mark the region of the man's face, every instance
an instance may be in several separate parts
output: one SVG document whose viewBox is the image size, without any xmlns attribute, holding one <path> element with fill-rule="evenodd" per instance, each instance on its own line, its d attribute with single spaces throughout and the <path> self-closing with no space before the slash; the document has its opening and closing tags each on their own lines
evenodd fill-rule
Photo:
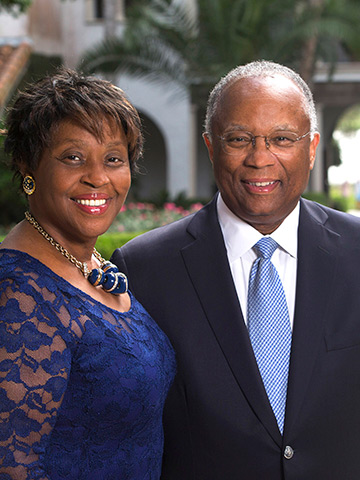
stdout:
<svg viewBox="0 0 360 480">
<path fill-rule="evenodd" d="M 307 184 L 310 172 L 314 164 L 316 148 L 319 141 L 318 132 L 312 137 L 308 135 L 292 144 L 289 148 L 278 149 L 266 148 L 265 138 L 256 138 L 254 146 L 251 142 L 246 148 L 226 148 L 224 142 L 220 137 L 228 137 L 229 132 L 248 132 L 255 136 L 259 135 L 270 137 L 276 132 L 288 132 L 295 138 L 303 136 L 310 130 L 309 119 L 305 109 L 303 94 L 293 82 L 284 76 L 278 75 L 271 77 L 241 79 L 227 87 L 222 94 L 213 121 L 212 137 L 204 136 L 218 187 L 224 201 L 231 211 L 263 234 L 268 234 L 274 231 L 295 207 Z"/>
</svg>

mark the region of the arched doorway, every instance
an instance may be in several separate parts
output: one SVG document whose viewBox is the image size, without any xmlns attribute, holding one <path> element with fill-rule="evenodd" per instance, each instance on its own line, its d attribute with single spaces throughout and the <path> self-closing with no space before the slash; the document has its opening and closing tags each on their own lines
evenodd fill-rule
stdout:
<svg viewBox="0 0 360 480">
<path fill-rule="evenodd" d="M 318 110 L 319 124 L 321 135 L 321 141 L 318 150 L 317 158 L 314 170 L 310 178 L 309 190 L 328 193 L 329 188 L 328 175 L 328 169 L 338 162 L 336 145 L 334 149 L 333 137 L 333 133 L 336 129 L 339 120 L 344 113 L 360 101 L 360 64 L 351 62 L 349 63 L 344 62 L 337 65 L 336 71 L 329 80 L 329 72 L 322 72 L 320 68 L 314 78 L 314 84 L 313 89 L 314 99 Z"/>
<path fill-rule="evenodd" d="M 145 114 L 139 111 L 142 120 L 144 137 L 145 141 L 144 146 L 144 153 L 143 157 L 139 162 L 139 172 L 133 180 L 130 192 L 129 197 L 136 200 L 145 201 L 154 201 L 158 199 L 160 195 L 165 195 L 166 190 L 167 158 L 165 143 L 162 135 L 156 124 Z"/>
<path fill-rule="evenodd" d="M 328 180 L 329 186 L 332 192 L 332 197 L 339 197 L 344 205 L 344 209 L 348 210 L 352 210 L 360 207 L 360 103 L 359 103 L 345 109 L 339 116 L 335 126 L 332 138 L 335 145 L 338 149 L 339 154 L 338 161 L 334 157 L 332 163 L 328 168 Z"/>
</svg>

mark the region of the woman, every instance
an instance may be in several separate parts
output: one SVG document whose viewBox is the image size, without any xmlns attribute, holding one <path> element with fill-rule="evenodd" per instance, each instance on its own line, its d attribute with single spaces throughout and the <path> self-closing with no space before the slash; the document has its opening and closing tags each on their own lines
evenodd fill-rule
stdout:
<svg viewBox="0 0 360 480">
<path fill-rule="evenodd" d="M 120 89 L 103 80 L 83 76 L 68 70 L 61 70 L 56 75 L 41 80 L 19 96 L 8 116 L 5 149 L 11 156 L 13 169 L 22 179 L 22 186 L 28 197 L 29 210 L 25 218 L 9 233 L 0 247 L 0 477 L 5 479 L 158 479 L 160 475 L 163 438 L 161 421 L 163 405 L 175 368 L 173 351 L 166 337 L 128 290 L 126 277 L 104 261 L 94 248 L 97 238 L 107 230 L 122 206 L 130 185 L 131 174 L 142 151 L 142 137 L 139 116 Z"/>
</svg>

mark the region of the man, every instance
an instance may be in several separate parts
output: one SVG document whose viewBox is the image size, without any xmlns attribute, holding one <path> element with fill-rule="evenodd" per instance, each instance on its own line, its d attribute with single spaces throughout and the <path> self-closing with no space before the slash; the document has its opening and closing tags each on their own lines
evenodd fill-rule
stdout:
<svg viewBox="0 0 360 480">
<path fill-rule="evenodd" d="M 260 61 L 236 68 L 220 81 L 210 94 L 204 135 L 219 192 L 209 204 L 193 216 L 141 236 L 114 253 L 113 259 L 129 276 L 131 289 L 169 337 L 177 353 L 178 373 L 167 401 L 164 414 L 165 446 L 162 478 L 166 480 L 358 480 L 360 476 L 360 279 L 358 272 L 360 253 L 360 222 L 356 218 L 300 198 L 314 164 L 319 135 L 316 130 L 316 113 L 310 89 L 294 71 L 275 63 Z M 277 248 L 267 264 L 276 287 L 270 286 L 263 304 L 263 276 L 257 286 L 252 283 L 264 261 L 257 243 L 263 239 Z M 265 315 L 265 337 L 255 329 L 269 305 L 273 310 Z M 283 327 L 280 337 L 271 337 L 280 319 Z M 276 310 L 280 304 L 286 304 L 281 313 Z"/>
</svg>

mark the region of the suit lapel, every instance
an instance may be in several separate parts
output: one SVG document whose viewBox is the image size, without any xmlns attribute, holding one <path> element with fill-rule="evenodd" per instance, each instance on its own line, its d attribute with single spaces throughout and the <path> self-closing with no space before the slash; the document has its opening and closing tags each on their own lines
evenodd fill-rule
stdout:
<svg viewBox="0 0 360 480">
<path fill-rule="evenodd" d="M 216 198 L 213 202 L 195 216 L 188 229 L 195 240 L 182 249 L 182 254 L 187 270 L 209 323 L 237 382 L 251 407 L 261 422 L 277 444 L 281 445 L 281 436 L 262 383 L 243 318 L 228 262 L 226 250 L 216 212 Z"/>
<path fill-rule="evenodd" d="M 328 215 L 316 205 L 302 200 L 301 204 L 299 230 L 297 284 L 292 347 L 285 424 L 285 436 L 295 421 L 305 397 L 310 379 L 323 336 L 323 330 L 327 306 L 334 286 L 337 263 L 337 251 L 340 239 L 339 235 L 327 229 L 324 225 Z"/>
</svg>

